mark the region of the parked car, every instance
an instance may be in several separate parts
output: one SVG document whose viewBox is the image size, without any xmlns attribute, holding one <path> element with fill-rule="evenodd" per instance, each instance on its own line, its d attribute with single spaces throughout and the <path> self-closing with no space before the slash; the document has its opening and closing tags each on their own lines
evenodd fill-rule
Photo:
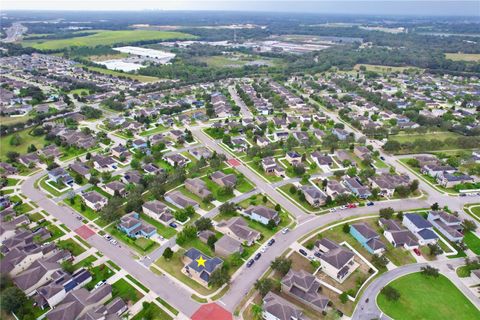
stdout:
<svg viewBox="0 0 480 320">
<path fill-rule="evenodd" d="M 299 249 L 299 253 L 303 255 L 303 256 L 307 256 L 308 255 L 306 251 L 303 249 Z"/>
<path fill-rule="evenodd" d="M 269 247 L 265 246 L 261 248 L 260 251 L 261 253 L 265 253 L 268 248 Z"/>
<path fill-rule="evenodd" d="M 261 256 L 261 253 L 257 253 L 254 258 L 255 260 L 259 260 Z"/>
<path fill-rule="evenodd" d="M 374 206 L 374 202 L 370 201 L 369 202 L 368 201 L 366 205 L 369 206 Z"/>
<path fill-rule="evenodd" d="M 115 239 L 111 239 L 110 242 L 110 243 L 114 245 L 118 244 L 118 243 Z"/>
<path fill-rule="evenodd" d="M 319 252 L 315 252 L 314 255 L 319 258 L 323 255 Z"/>
<path fill-rule="evenodd" d="M 106 283 L 106 280 L 102 280 L 98 282 L 94 287 L 94 289 L 96 289 L 100 287 Z"/>
<path fill-rule="evenodd" d="M 378 157 L 383 161 L 385 161 L 385 158 L 382 156 Z"/>
<path fill-rule="evenodd" d="M 252 266 L 254 264 L 255 260 L 251 259 L 247 262 L 246 266 L 248 267 L 248 268 Z"/>
<path fill-rule="evenodd" d="M 269 245 L 267 246 L 270 246 L 274 244 L 275 242 L 275 238 L 274 240 L 273 238 L 269 240 L 267 244 Z"/>
<path fill-rule="evenodd" d="M 289 232 L 289 228 L 285 228 L 282 230 L 282 234 L 285 234 Z"/>
<path fill-rule="evenodd" d="M 347 207 L 350 208 L 356 208 L 357 207 L 356 204 L 351 203 L 350 205 L 349 203 Z"/>
<path fill-rule="evenodd" d="M 105 233 L 104 238 L 109 241 L 112 239 L 110 235 L 106 234 Z"/>
<path fill-rule="evenodd" d="M 421 256 L 421 253 L 419 249 L 418 248 L 414 248 L 413 250 L 414 252 L 417 256 Z"/>
<path fill-rule="evenodd" d="M 177 224 L 176 224 L 173 222 L 172 222 L 168 225 L 171 226 L 173 228 L 177 228 Z"/>
</svg>

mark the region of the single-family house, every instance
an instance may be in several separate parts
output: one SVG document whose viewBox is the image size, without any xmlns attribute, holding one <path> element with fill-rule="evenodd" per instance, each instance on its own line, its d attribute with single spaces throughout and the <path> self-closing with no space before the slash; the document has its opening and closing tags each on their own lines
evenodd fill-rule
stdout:
<svg viewBox="0 0 480 320">
<path fill-rule="evenodd" d="M 321 254 L 320 257 L 320 262 L 322 267 L 322 271 L 335 280 L 341 283 L 360 265 L 354 261 L 354 253 L 350 250 L 326 238 L 321 239 L 316 241 L 315 245 Z"/>
<path fill-rule="evenodd" d="M 274 221 L 275 225 L 278 225 L 280 222 L 280 217 L 277 211 L 273 209 L 260 205 L 256 205 L 258 206 L 251 206 L 243 211 L 242 213 L 245 217 L 246 216 L 255 221 L 257 221 L 265 225 L 267 225 L 271 219 Z"/>
<path fill-rule="evenodd" d="M 456 242 L 462 241 L 463 237 L 462 230 L 463 232 L 462 222 L 459 218 L 452 214 L 442 211 L 429 211 L 428 215 L 427 220 L 443 234 L 447 239 L 451 241 Z"/>
<path fill-rule="evenodd" d="M 184 266 L 181 271 L 186 275 L 191 278 L 205 287 L 208 287 L 208 282 L 209 284 L 211 274 L 216 270 L 222 267 L 223 263 L 223 260 L 217 257 L 212 258 L 204 254 L 196 248 L 189 248 L 185 253 L 182 258 Z M 203 264 L 196 262 L 200 259 L 205 260 Z"/>
<path fill-rule="evenodd" d="M 296 306 L 285 299 L 274 293 L 270 290 L 263 299 L 263 319 L 268 320 L 306 320 L 301 309 Z"/>
<path fill-rule="evenodd" d="M 371 226 L 364 222 L 358 222 L 360 223 L 350 224 L 350 233 L 369 253 L 374 254 L 380 254 L 385 251 L 385 246 L 383 242 L 379 239 L 380 237 Z"/>
<path fill-rule="evenodd" d="M 90 208 L 95 211 L 99 211 L 100 210 L 107 205 L 109 199 L 96 191 L 90 191 L 88 192 L 80 193 L 80 196 L 83 200 L 86 206 Z"/>
<path fill-rule="evenodd" d="M 195 178 L 191 179 L 189 178 L 185 180 L 185 188 L 202 199 L 206 199 L 212 195 L 211 191 L 207 188 L 207 186 L 205 182 L 199 178 Z"/>
<path fill-rule="evenodd" d="M 409 230 L 402 227 L 397 221 L 389 219 L 379 218 L 379 224 L 384 230 L 384 235 L 387 240 L 395 247 L 403 247 L 406 249 L 411 249 L 418 248 L 419 244 L 417 237 Z"/>
<path fill-rule="evenodd" d="M 319 293 L 321 285 L 315 276 L 303 270 L 297 271 L 290 269 L 288 273 L 282 278 L 281 283 L 282 292 L 283 292 L 316 310 L 321 312 L 325 311 L 330 300 L 325 296 Z"/>
<path fill-rule="evenodd" d="M 191 199 L 184 195 L 179 191 L 174 191 L 165 195 L 165 200 L 170 203 L 177 207 L 184 209 L 191 206 L 192 207 L 197 208 L 200 206 L 199 205 L 196 201 Z"/>
<path fill-rule="evenodd" d="M 310 185 L 305 185 L 300 188 L 303 193 L 305 197 L 305 199 L 311 206 L 315 207 L 319 207 L 325 204 L 326 202 L 327 196 L 318 188 L 314 186 Z"/>
<path fill-rule="evenodd" d="M 163 203 L 157 200 L 153 200 L 151 201 L 145 202 L 142 207 L 143 212 L 149 216 L 161 222 L 165 225 L 167 225 L 172 222 L 174 218 L 171 212 L 170 208 Z"/>
<path fill-rule="evenodd" d="M 237 180 L 237 178 L 235 174 L 226 174 L 221 171 L 217 171 L 210 175 L 210 179 L 217 184 L 222 187 L 225 187 L 234 188 L 236 184 Z"/>
<path fill-rule="evenodd" d="M 421 216 L 417 214 L 411 213 L 406 213 L 403 217 L 402 224 L 409 230 L 416 235 L 419 241 L 420 245 L 425 245 L 435 243 L 437 242 L 439 238 L 437 234 L 433 230 L 433 225 Z"/>
<path fill-rule="evenodd" d="M 103 190 L 109 194 L 113 196 L 117 194 L 121 196 L 124 196 L 126 193 L 125 184 L 119 181 L 113 181 L 108 183 L 103 186 Z"/>
<path fill-rule="evenodd" d="M 144 237 L 149 238 L 156 234 L 156 228 L 141 221 L 138 213 L 134 212 L 122 217 L 117 227 L 120 231 L 124 232 L 128 236 L 134 238 Z"/>
<path fill-rule="evenodd" d="M 225 220 L 218 223 L 216 227 L 217 230 L 249 246 L 253 245 L 255 241 L 259 240 L 261 236 L 259 232 L 249 227 L 246 221 L 241 217 L 233 217 L 228 220 Z"/>
</svg>

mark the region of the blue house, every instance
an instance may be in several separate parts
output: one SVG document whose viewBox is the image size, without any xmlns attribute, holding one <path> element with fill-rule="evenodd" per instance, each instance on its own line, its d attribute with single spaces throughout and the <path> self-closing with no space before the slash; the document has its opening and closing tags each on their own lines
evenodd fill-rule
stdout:
<svg viewBox="0 0 480 320">
<path fill-rule="evenodd" d="M 126 215 L 121 218 L 120 222 L 117 226 L 117 228 L 126 234 L 130 237 L 135 238 L 142 237 L 149 238 L 156 234 L 156 229 L 152 226 L 142 223 L 139 217 L 138 213 L 133 212 L 133 213 Z"/>
<path fill-rule="evenodd" d="M 350 234 L 365 248 L 366 248 L 369 253 L 374 254 L 378 254 L 382 253 L 385 249 L 385 245 L 379 240 L 379 236 L 368 224 L 364 223 L 358 223 L 350 225 Z"/>
<path fill-rule="evenodd" d="M 346 140 L 348 138 L 349 134 L 346 130 L 337 128 L 335 128 L 332 130 L 332 134 L 336 136 L 339 140 Z"/>
</svg>

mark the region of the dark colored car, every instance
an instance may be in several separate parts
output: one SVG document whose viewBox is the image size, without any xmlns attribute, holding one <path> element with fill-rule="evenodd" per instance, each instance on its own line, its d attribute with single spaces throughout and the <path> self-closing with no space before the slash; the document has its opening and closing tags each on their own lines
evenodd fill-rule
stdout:
<svg viewBox="0 0 480 320">
<path fill-rule="evenodd" d="M 254 263 L 255 261 L 252 259 L 251 259 L 247 262 L 246 266 L 249 267 L 251 267 Z"/>
<path fill-rule="evenodd" d="M 315 252 L 314 255 L 319 258 L 323 255 L 319 252 Z"/>
<path fill-rule="evenodd" d="M 307 256 L 307 252 L 305 250 L 301 249 L 299 249 L 300 254 L 304 255 L 302 256 Z"/>
<path fill-rule="evenodd" d="M 177 224 L 176 224 L 173 222 L 172 222 L 168 225 L 171 226 L 173 228 L 177 228 Z"/>
<path fill-rule="evenodd" d="M 275 238 L 274 240 L 273 238 L 269 240 L 267 244 L 270 246 L 274 244 L 275 242 Z"/>
<path fill-rule="evenodd" d="M 256 260 L 257 260 L 261 257 L 261 253 L 257 253 L 254 258 Z"/>
<path fill-rule="evenodd" d="M 382 156 L 380 156 L 380 159 L 383 161 L 385 161 L 385 158 Z"/>
<path fill-rule="evenodd" d="M 370 202 L 367 203 L 367 206 L 373 206 L 374 204 L 374 203 L 370 201 Z"/>
</svg>

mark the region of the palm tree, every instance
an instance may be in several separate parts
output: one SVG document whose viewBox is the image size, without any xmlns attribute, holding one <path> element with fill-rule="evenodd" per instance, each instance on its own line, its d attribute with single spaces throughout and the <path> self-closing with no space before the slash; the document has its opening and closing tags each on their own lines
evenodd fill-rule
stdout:
<svg viewBox="0 0 480 320">
<path fill-rule="evenodd" d="M 263 312 L 263 308 L 259 305 L 255 304 L 254 303 L 251 309 L 255 320 L 259 320 L 262 319 Z"/>
</svg>

